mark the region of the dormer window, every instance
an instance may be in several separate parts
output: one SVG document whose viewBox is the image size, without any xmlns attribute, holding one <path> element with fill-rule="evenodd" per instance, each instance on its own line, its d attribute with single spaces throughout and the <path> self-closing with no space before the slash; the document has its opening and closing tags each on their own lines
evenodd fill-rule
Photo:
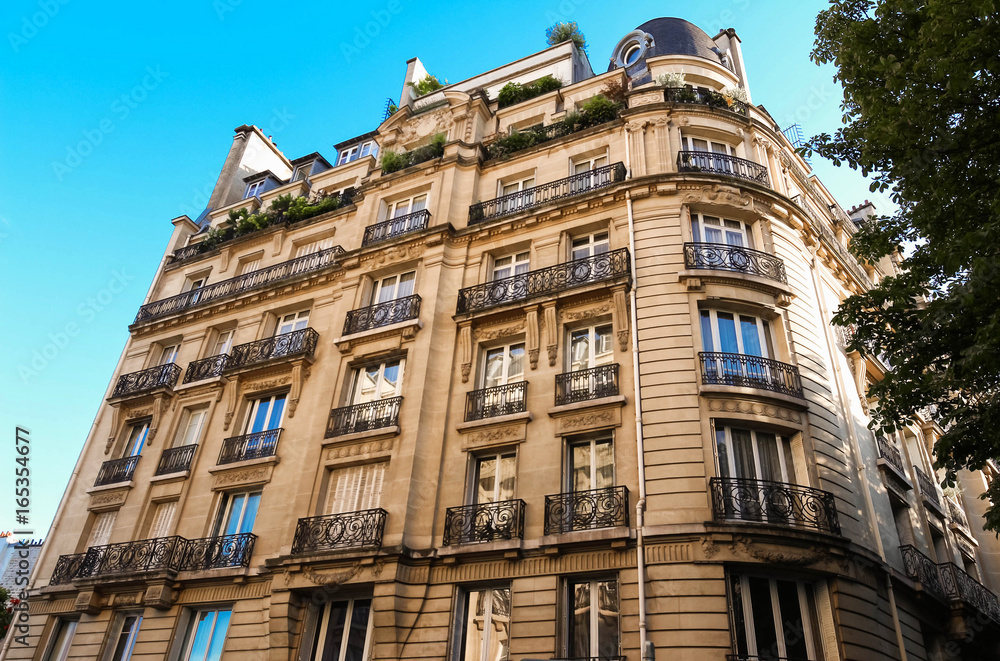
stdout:
<svg viewBox="0 0 1000 661">
<path fill-rule="evenodd" d="M 373 141 L 369 140 L 344 149 L 340 154 L 337 165 L 341 165 L 368 156 L 377 156 L 378 150 L 378 145 Z"/>
<path fill-rule="evenodd" d="M 248 199 L 252 197 L 259 197 L 263 190 L 265 180 L 262 180 L 248 184 L 245 192 L 244 199 Z"/>
</svg>

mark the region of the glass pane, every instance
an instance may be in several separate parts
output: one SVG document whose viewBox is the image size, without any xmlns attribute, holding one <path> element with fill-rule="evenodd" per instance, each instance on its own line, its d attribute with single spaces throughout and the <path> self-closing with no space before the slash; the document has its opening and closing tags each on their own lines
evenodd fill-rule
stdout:
<svg viewBox="0 0 1000 661">
<path fill-rule="evenodd" d="M 427 205 L 427 195 L 422 195 L 413 199 L 411 209 L 411 213 L 426 209 Z"/>
<path fill-rule="evenodd" d="M 731 246 L 744 247 L 743 232 L 727 230 L 725 234 L 726 234 L 726 243 Z"/>
<path fill-rule="evenodd" d="M 510 357 L 507 375 L 507 383 L 511 382 L 520 381 L 523 374 L 523 360 L 525 353 L 525 348 L 523 344 L 519 344 L 510 346 Z"/>
<path fill-rule="evenodd" d="M 505 501 L 514 499 L 516 479 L 516 456 L 512 454 L 501 457 L 500 464 L 500 478 L 499 487 L 497 495 L 497 501 Z"/>
<path fill-rule="evenodd" d="M 612 445 L 610 440 L 595 442 L 595 483 L 594 488 L 605 488 L 614 486 L 614 458 Z"/>
<path fill-rule="evenodd" d="M 700 227 L 700 223 L 697 216 L 692 215 L 692 235 L 693 241 L 698 242 L 702 242 L 702 237 Z"/>
<path fill-rule="evenodd" d="M 593 488 L 591 478 L 591 447 L 590 443 L 586 443 L 573 446 L 571 454 L 571 459 L 572 463 L 571 470 L 572 480 L 571 487 L 571 491 L 583 491 Z"/>
<path fill-rule="evenodd" d="M 776 580 L 781 623 L 785 649 L 784 656 L 791 658 L 809 658 L 804 625 L 800 606 L 798 585 L 794 582 L 781 580 Z"/>
<path fill-rule="evenodd" d="M 401 364 L 399 360 L 394 362 L 385 364 L 382 376 L 382 380 L 379 397 L 381 399 L 395 396 L 398 391 L 398 383 Z"/>
<path fill-rule="evenodd" d="M 487 388 L 496 386 L 502 384 L 504 357 L 504 348 L 492 349 L 487 352 L 483 387 Z"/>
<path fill-rule="evenodd" d="M 247 494 L 236 494 L 231 499 L 228 514 L 228 519 L 223 530 L 223 535 L 229 535 L 236 534 L 239 530 L 240 522 L 246 502 Z"/>
<path fill-rule="evenodd" d="M 349 634 L 344 656 L 344 661 L 364 661 L 364 653 L 371 608 L 371 599 L 354 600 Z"/>
<path fill-rule="evenodd" d="M 740 315 L 740 322 L 743 347 L 743 353 L 747 355 L 758 356 L 763 356 L 758 329 L 757 319 L 753 317 L 748 317 Z"/>
<path fill-rule="evenodd" d="M 760 479 L 780 482 L 784 482 L 784 475 L 782 474 L 776 439 L 774 434 L 768 433 L 756 432 L 760 471 Z"/>
<path fill-rule="evenodd" d="M 133 425 L 130 431 L 130 436 L 126 446 L 126 450 L 123 456 L 128 457 L 139 455 L 143 447 L 148 431 L 148 423 Z"/>
<path fill-rule="evenodd" d="M 218 661 L 221 659 L 226 636 L 230 619 L 231 612 L 227 610 L 225 611 L 219 611 L 216 619 L 210 647 L 204 661 Z"/>
<path fill-rule="evenodd" d="M 112 657 L 112 661 L 128 661 L 131 657 L 136 635 L 138 631 L 142 618 L 138 616 L 125 616 L 121 631 Z"/>
<path fill-rule="evenodd" d="M 732 446 L 735 464 L 736 473 L 736 477 L 751 479 L 757 479 L 756 464 L 754 457 L 751 435 L 749 431 L 740 429 L 731 429 Z"/>
<path fill-rule="evenodd" d="M 246 501 L 245 509 L 237 533 L 247 533 L 252 532 L 261 496 L 261 492 L 250 494 Z"/>
<path fill-rule="evenodd" d="M 264 430 L 267 420 L 271 405 L 271 398 L 263 398 L 256 401 L 251 416 L 251 423 L 247 433 L 256 433 Z"/>
<path fill-rule="evenodd" d="M 612 325 L 606 325 L 595 328 L 594 357 L 594 362 L 595 366 L 607 364 L 611 362 L 613 357 L 612 334 Z"/>
<path fill-rule="evenodd" d="M 570 657 L 579 658 L 587 658 L 591 657 L 590 632 L 590 582 L 573 584 L 571 588 L 571 595 L 573 611 L 570 624 Z"/>
<path fill-rule="evenodd" d="M 739 353 L 736 332 L 734 314 L 718 312 L 717 315 L 717 324 L 719 336 L 720 351 L 728 353 Z"/>
<path fill-rule="evenodd" d="M 707 352 L 714 352 L 714 346 L 710 314 L 708 311 L 702 311 L 700 315 L 701 319 L 701 329 L 703 349 Z"/>
<path fill-rule="evenodd" d="M 748 655 L 747 627 L 746 616 L 744 609 L 743 594 L 743 584 L 740 576 L 735 575 L 730 577 L 730 588 L 731 594 L 732 614 L 736 640 L 736 652 L 740 656 Z"/>
<path fill-rule="evenodd" d="M 495 502 L 497 459 L 495 458 L 479 459 L 477 470 L 476 493 L 476 503 L 488 503 Z"/>
<path fill-rule="evenodd" d="M 752 608 L 752 616 L 757 649 L 756 653 L 764 659 L 775 658 L 781 656 L 778 646 L 777 633 L 781 622 L 775 622 L 773 613 L 769 580 L 761 578 L 749 577 L 749 586 Z"/>
<path fill-rule="evenodd" d="M 483 640 L 486 633 L 486 602 L 489 593 L 485 591 L 478 591 L 467 594 L 465 609 L 466 612 L 464 625 L 465 635 L 463 643 L 462 660 L 480 660 L 483 648 Z"/>
<path fill-rule="evenodd" d="M 602 658 L 613 657 L 619 655 L 619 621 L 620 617 L 617 581 L 601 581 L 597 583 L 598 593 L 597 635 L 598 643 L 598 656 Z"/>
<path fill-rule="evenodd" d="M 724 429 L 716 429 L 716 446 L 718 455 L 719 473 L 720 477 L 730 477 L 730 470 L 728 446 Z"/>
<path fill-rule="evenodd" d="M 590 328 L 571 332 L 571 360 L 570 371 L 577 371 L 589 368 L 590 348 Z"/>
<path fill-rule="evenodd" d="M 286 395 L 282 394 L 274 397 L 270 415 L 268 420 L 266 429 L 269 430 L 276 429 L 280 426 L 282 414 L 286 399 Z"/>
<path fill-rule="evenodd" d="M 691 139 L 691 146 L 692 150 L 697 151 L 701 151 L 705 152 L 709 151 L 708 147 L 708 143 L 706 140 L 696 139 Z"/>
<path fill-rule="evenodd" d="M 323 644 L 321 661 L 339 661 L 340 652 L 342 644 L 348 608 L 348 602 L 335 602 L 330 604 L 326 636 Z"/>
<path fill-rule="evenodd" d="M 377 303 L 383 303 L 394 299 L 395 295 L 397 276 L 390 276 L 381 281 L 376 302 Z"/>
<path fill-rule="evenodd" d="M 400 276 L 400 279 L 396 298 L 403 298 L 412 295 L 414 288 L 415 272 L 410 272 Z"/>
<path fill-rule="evenodd" d="M 192 661 L 203 661 L 208 659 L 208 647 L 211 642 L 212 630 L 217 614 L 215 611 L 203 611 L 198 614 L 198 618 L 195 635 L 188 658 Z"/>
<path fill-rule="evenodd" d="M 489 645 L 486 651 L 485 661 L 507 661 L 509 650 L 509 631 L 511 604 L 510 589 L 494 589 L 492 593 L 492 607 Z"/>
</svg>

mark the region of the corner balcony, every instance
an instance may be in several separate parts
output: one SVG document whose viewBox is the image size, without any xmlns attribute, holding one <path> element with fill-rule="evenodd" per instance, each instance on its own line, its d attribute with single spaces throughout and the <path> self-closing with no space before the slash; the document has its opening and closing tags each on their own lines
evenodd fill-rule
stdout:
<svg viewBox="0 0 1000 661">
<path fill-rule="evenodd" d="M 387 514 L 385 509 L 378 508 L 366 510 L 305 518 L 299 518 L 291 550 L 292 555 L 321 551 L 332 551 L 362 548 L 379 549 L 381 546 Z"/>
<path fill-rule="evenodd" d="M 461 289 L 458 296 L 457 315 L 481 311 L 510 303 L 556 294 L 592 284 L 624 279 L 630 283 L 630 257 L 627 247 L 617 250 L 567 262 L 553 266 Z"/>
<path fill-rule="evenodd" d="M 421 304 L 421 299 L 419 295 L 413 295 L 380 303 L 349 311 L 346 316 L 343 335 L 349 335 L 418 318 Z"/>
<path fill-rule="evenodd" d="M 217 464 L 221 465 L 261 458 L 271 457 L 275 455 L 282 428 L 273 429 L 224 439 Z"/>
<path fill-rule="evenodd" d="M 906 575 L 917 583 L 918 589 L 925 591 L 943 601 L 947 600 L 941 581 L 938 565 L 927 556 L 911 545 L 904 545 L 899 547 L 902 556 L 904 571 Z"/>
<path fill-rule="evenodd" d="M 366 227 L 363 236 L 362 247 L 366 247 L 425 229 L 429 224 L 431 213 L 426 209 L 392 218 Z"/>
<path fill-rule="evenodd" d="M 183 381 L 183 385 L 211 378 L 222 376 L 227 364 L 229 358 L 229 354 L 220 354 L 203 359 L 192 361 L 188 364 Z"/>
<path fill-rule="evenodd" d="M 176 384 L 182 369 L 175 363 L 166 364 L 139 371 L 121 375 L 109 400 L 121 399 L 149 394 L 158 390 L 171 390 Z"/>
<path fill-rule="evenodd" d="M 326 431 L 325 438 L 330 438 L 380 429 L 386 429 L 398 426 L 398 418 L 402 397 L 394 397 L 337 408 L 331 410 Z"/>
<path fill-rule="evenodd" d="M 932 510 L 940 516 L 944 518 L 945 512 L 940 493 L 938 491 L 937 487 L 928 475 L 917 466 L 913 466 L 913 470 L 916 477 L 916 481 L 921 495 L 925 503 L 930 506 Z"/>
<path fill-rule="evenodd" d="M 702 384 L 707 384 L 743 387 L 776 392 L 799 398 L 804 398 L 800 376 L 797 367 L 774 360 L 745 354 L 717 352 L 699 352 Z"/>
<path fill-rule="evenodd" d="M 569 177 L 530 188 L 487 201 L 477 203 L 470 206 L 468 223 L 470 226 L 495 220 L 566 198 L 606 188 L 625 179 L 626 171 L 623 163 L 620 162 L 573 175 Z"/>
<path fill-rule="evenodd" d="M 108 485 L 118 483 L 129 482 L 132 478 L 140 456 L 136 455 L 113 460 L 105 461 L 102 465 L 94 484 L 95 487 Z"/>
<path fill-rule="evenodd" d="M 561 374 L 555 376 L 555 405 L 559 406 L 619 395 L 619 364 L 615 363 Z"/>
<path fill-rule="evenodd" d="M 734 98 L 728 98 L 720 92 L 703 88 L 696 88 L 691 86 L 671 87 L 664 88 L 665 102 L 699 105 L 725 110 L 747 118 L 749 117 L 749 107 L 747 103 Z"/>
<path fill-rule="evenodd" d="M 210 302 L 217 301 L 265 288 L 302 275 L 318 271 L 337 264 L 338 257 L 346 252 L 341 246 L 335 246 L 331 248 L 205 286 L 199 289 L 190 291 L 141 306 L 133 323 L 138 324 L 175 314 Z"/>
<path fill-rule="evenodd" d="M 466 408 L 464 421 L 468 422 L 501 416 L 522 413 L 527 410 L 526 403 L 527 382 L 522 381 L 514 383 L 486 388 L 472 391 L 467 394 Z"/>
<path fill-rule="evenodd" d="M 311 328 L 305 328 L 300 330 L 273 336 L 268 338 L 232 347 L 231 351 L 223 369 L 224 373 L 239 371 L 271 363 L 283 359 L 302 357 L 312 358 L 319 341 L 319 333 Z"/>
<path fill-rule="evenodd" d="M 1000 602 L 995 594 L 962 569 L 953 563 L 945 563 L 937 565 L 939 571 L 941 586 L 946 597 L 953 603 L 964 604 L 974 611 L 986 615 L 996 623 L 1000 623 Z"/>
<path fill-rule="evenodd" d="M 812 530 L 840 535 L 840 526 L 833 494 L 818 489 L 771 481 L 742 478 L 716 477 L 710 479 L 714 520 L 719 521 L 745 521 Z"/>
<path fill-rule="evenodd" d="M 163 451 L 154 474 L 156 476 L 182 472 L 189 470 L 197 444 L 191 444 L 173 448 L 169 448 Z"/>
<path fill-rule="evenodd" d="M 714 243 L 690 243 L 684 243 L 685 268 L 689 269 L 730 271 L 765 278 L 787 285 L 787 278 L 783 260 L 768 253 L 738 246 Z"/>
<path fill-rule="evenodd" d="M 629 525 L 628 500 L 629 490 L 624 486 L 616 486 L 583 491 L 578 491 L 545 496 L 544 535 L 550 535 L 578 531 Z"/>
<path fill-rule="evenodd" d="M 678 151 L 677 166 L 679 172 L 691 172 L 716 174 L 756 183 L 770 188 L 767 168 L 752 161 L 727 154 L 703 151 Z"/>
<path fill-rule="evenodd" d="M 519 499 L 489 503 L 482 503 L 446 509 L 443 542 L 444 546 L 474 544 L 519 539 L 523 538 L 524 526 L 525 502 Z"/>
</svg>

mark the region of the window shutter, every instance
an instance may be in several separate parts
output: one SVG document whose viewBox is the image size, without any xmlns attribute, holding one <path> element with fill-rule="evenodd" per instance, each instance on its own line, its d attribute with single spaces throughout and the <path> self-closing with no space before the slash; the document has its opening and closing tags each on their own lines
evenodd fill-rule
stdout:
<svg viewBox="0 0 1000 661">
<path fill-rule="evenodd" d="M 156 538 L 168 536 L 176 509 L 177 501 L 162 502 L 157 505 L 149 532 L 148 538 Z"/>
<path fill-rule="evenodd" d="M 335 470 L 331 472 L 327 505 L 325 513 L 330 514 L 344 513 L 380 507 L 381 492 L 386 462 L 379 462 Z"/>
<path fill-rule="evenodd" d="M 98 546 L 102 546 L 108 543 L 118 513 L 118 509 L 113 511 L 100 513 L 95 520 L 88 543 L 88 547 Z"/>
<path fill-rule="evenodd" d="M 332 236 L 319 240 L 315 241 L 299 246 L 296 250 L 295 257 L 299 257 L 307 255 L 331 248 L 333 245 L 334 238 Z"/>
<path fill-rule="evenodd" d="M 259 267 L 261 262 L 261 258 L 257 258 L 257 259 L 249 261 L 243 263 L 240 267 L 239 276 L 257 270 Z"/>
</svg>

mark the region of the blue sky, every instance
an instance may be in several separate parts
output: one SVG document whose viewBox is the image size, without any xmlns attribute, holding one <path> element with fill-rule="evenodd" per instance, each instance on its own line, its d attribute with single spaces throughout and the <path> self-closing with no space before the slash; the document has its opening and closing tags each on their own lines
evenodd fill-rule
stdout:
<svg viewBox="0 0 1000 661">
<path fill-rule="evenodd" d="M 454 82 L 545 48 L 544 29 L 557 21 L 576 20 L 587 39 L 593 69 L 602 72 L 617 40 L 648 19 L 680 15 L 713 34 L 733 26 L 742 39 L 754 101 L 765 106 L 782 127 L 799 121 L 807 135 L 835 131 L 841 119 L 839 87 L 832 82 L 833 70 L 810 63 L 815 16 L 827 3 L 815 0 L 741 0 L 612 3 L 583 0 L 482 3 L 398 0 L 279 5 L 252 0 L 176 0 L 167 7 L 152 3 L 86 3 L 81 0 L 9 1 L 3 14 L 0 59 L 0 296 L 4 319 L 0 334 L 0 530 L 13 529 L 14 427 L 31 430 L 31 527 L 40 538 L 48 528 L 127 336 L 127 327 L 146 294 L 177 215 L 198 213 L 204 206 L 229 147 L 235 127 L 245 123 L 260 125 L 291 159 L 318 150 L 332 161 L 335 143 L 377 127 L 387 97 L 398 97 L 407 59 L 418 55 L 431 73 Z M 861 175 L 814 161 L 817 172 L 845 208 L 871 196 Z"/>
</svg>

